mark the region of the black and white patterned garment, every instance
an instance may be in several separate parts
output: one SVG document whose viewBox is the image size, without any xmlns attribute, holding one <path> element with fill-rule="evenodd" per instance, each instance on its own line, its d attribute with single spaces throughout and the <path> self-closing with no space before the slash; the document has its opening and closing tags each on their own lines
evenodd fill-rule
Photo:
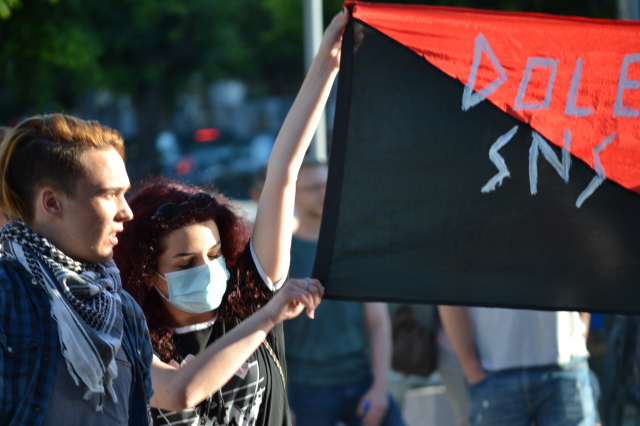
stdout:
<svg viewBox="0 0 640 426">
<path fill-rule="evenodd" d="M 100 396 L 96 409 L 100 412 L 106 392 L 116 401 L 113 381 L 117 376 L 117 364 L 114 356 L 120 348 L 123 334 L 122 302 L 120 295 L 122 287 L 119 272 L 113 260 L 103 264 L 81 263 L 68 257 L 45 238 L 33 232 L 23 224 L 18 222 L 11 222 L 0 228 L 3 256 L 17 261 L 33 276 L 32 284 L 41 286 L 48 294 L 51 304 L 51 316 L 56 321 L 62 354 L 67 363 L 68 371 L 76 385 L 84 384 L 88 390 L 85 395 L 85 399 L 89 399 L 94 393 Z"/>
<path fill-rule="evenodd" d="M 158 409 L 152 409 L 154 425 L 187 426 L 283 426 L 291 424 L 285 389 L 279 369 L 263 343 L 219 392 L 212 395 L 195 408 L 179 412 L 170 412 Z M 208 346 L 241 322 L 240 318 L 234 318 L 231 323 L 221 324 L 213 320 L 206 323 L 177 328 L 173 337 L 179 357 L 175 360 L 179 365 L 190 355 L 196 355 L 201 352 Z M 268 334 L 267 339 L 281 365 L 286 378 L 286 368 L 284 354 L 284 336 L 281 323 Z M 256 269 L 262 278 L 266 286 L 273 290 L 279 289 L 285 281 L 286 277 L 276 284 L 272 284 L 261 267 L 251 246 L 251 253 Z"/>
</svg>

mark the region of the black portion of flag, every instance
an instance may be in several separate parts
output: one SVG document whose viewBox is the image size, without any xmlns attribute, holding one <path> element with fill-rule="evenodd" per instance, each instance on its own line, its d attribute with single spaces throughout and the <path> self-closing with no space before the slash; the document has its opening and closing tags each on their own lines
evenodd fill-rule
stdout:
<svg viewBox="0 0 640 426">
<path fill-rule="evenodd" d="M 537 195 L 531 195 L 530 159 L 533 140 L 532 129 L 485 101 L 465 112 L 461 109 L 464 85 L 436 68 L 409 49 L 354 18 L 345 32 L 327 193 L 314 275 L 325 284 L 328 299 L 393 301 L 597 312 L 640 312 L 640 195 L 607 180 L 578 208 L 576 202 L 595 175 L 592 169 L 573 156 L 567 184 L 540 151 L 537 160 Z M 498 151 L 511 175 L 485 194 L 480 190 L 500 171 L 488 155 L 493 144 L 517 125 L 516 134 Z M 562 162 L 562 151 L 548 142 L 558 162 Z"/>
</svg>

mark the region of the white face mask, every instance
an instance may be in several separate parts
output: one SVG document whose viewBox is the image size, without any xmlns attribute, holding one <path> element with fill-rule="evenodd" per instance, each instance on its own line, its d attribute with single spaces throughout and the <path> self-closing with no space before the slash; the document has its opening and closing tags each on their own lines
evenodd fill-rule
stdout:
<svg viewBox="0 0 640 426">
<path fill-rule="evenodd" d="M 225 292 L 230 274 L 226 267 L 225 258 L 221 256 L 205 265 L 181 271 L 166 273 L 164 277 L 158 273 L 159 276 L 167 281 L 169 297 L 167 297 L 158 290 L 161 296 L 174 306 L 183 311 L 191 313 L 203 313 L 217 309 L 220 305 Z"/>
</svg>

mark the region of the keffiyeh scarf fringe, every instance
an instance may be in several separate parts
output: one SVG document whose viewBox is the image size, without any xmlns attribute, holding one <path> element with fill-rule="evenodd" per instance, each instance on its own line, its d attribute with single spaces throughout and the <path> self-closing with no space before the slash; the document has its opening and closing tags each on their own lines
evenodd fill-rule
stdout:
<svg viewBox="0 0 640 426">
<path fill-rule="evenodd" d="M 119 272 L 113 260 L 105 264 L 92 264 L 77 262 L 67 256 L 45 239 L 18 222 L 11 222 L 0 229 L 0 240 L 2 244 L 3 256 L 14 259 L 27 269 L 33 277 L 32 284 L 42 286 L 48 293 L 51 303 L 51 314 L 57 324 L 62 353 L 67 365 L 69 373 L 79 387 L 81 381 L 87 388 L 84 398 L 88 401 L 95 393 L 100 396 L 97 411 L 101 411 L 105 389 L 116 404 L 117 398 L 112 384 L 118 373 L 115 355 L 121 345 L 123 330 L 122 305 L 120 295 L 122 287 Z"/>
</svg>

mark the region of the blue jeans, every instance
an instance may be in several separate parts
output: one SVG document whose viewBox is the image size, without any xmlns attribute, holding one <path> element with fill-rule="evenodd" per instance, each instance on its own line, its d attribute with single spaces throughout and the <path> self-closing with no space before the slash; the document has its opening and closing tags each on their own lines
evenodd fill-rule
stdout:
<svg viewBox="0 0 640 426">
<path fill-rule="evenodd" d="M 357 416 L 356 411 L 361 398 L 371 386 L 372 380 L 368 378 L 355 384 L 344 386 L 336 386 L 318 387 L 292 384 L 288 384 L 287 389 L 289 404 L 296 417 L 297 426 L 335 426 L 339 420 L 349 426 L 360 426 L 361 418 Z M 391 396 L 389 396 L 389 407 L 382 426 L 405 426 L 400 411 Z"/>
<path fill-rule="evenodd" d="M 535 422 L 535 426 L 593 426 L 597 417 L 589 375 L 588 362 L 583 358 L 578 358 L 567 365 L 530 368 L 513 369 L 488 373 L 487 377 L 477 384 L 469 386 L 470 408 L 470 421 L 473 426 L 532 426 Z"/>
</svg>

